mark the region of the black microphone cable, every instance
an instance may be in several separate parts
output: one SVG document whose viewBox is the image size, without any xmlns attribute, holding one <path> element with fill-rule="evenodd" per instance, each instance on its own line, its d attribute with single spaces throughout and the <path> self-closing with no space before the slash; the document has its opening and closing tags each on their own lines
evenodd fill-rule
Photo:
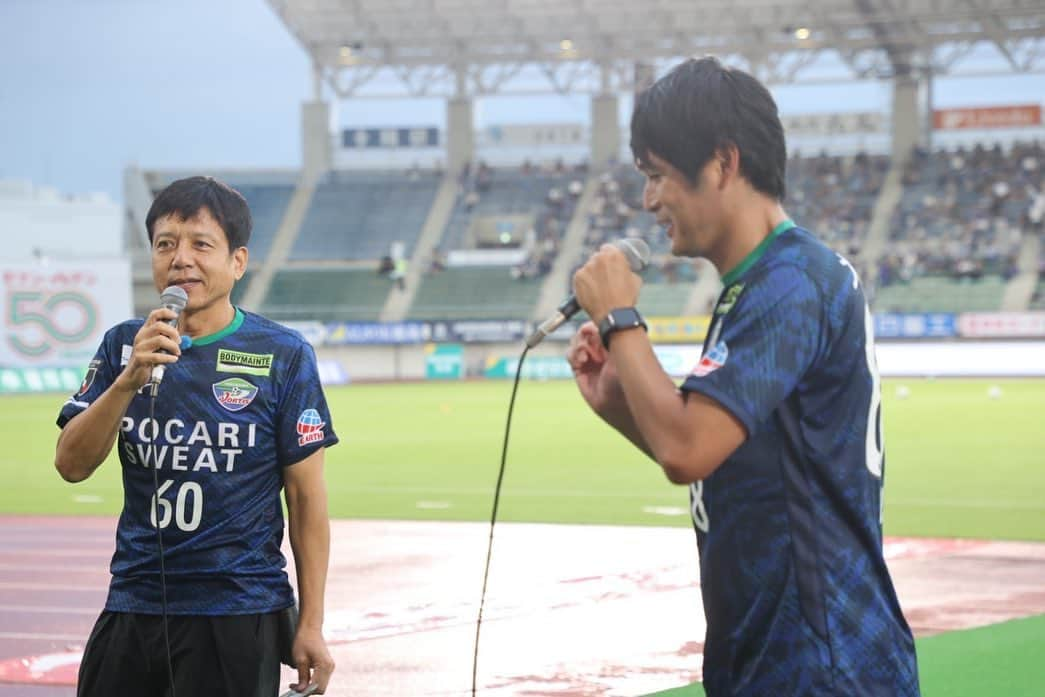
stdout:
<svg viewBox="0 0 1045 697">
<path fill-rule="evenodd" d="M 155 427 L 150 443 L 154 462 L 153 470 L 154 496 L 151 504 L 153 520 L 156 530 L 159 554 L 161 597 L 161 613 L 170 691 L 170 697 L 176 697 L 173 673 L 167 602 L 165 570 L 164 549 L 159 509 L 159 500 L 160 494 L 158 478 L 159 459 L 156 443 L 156 437 L 160 431 L 154 417 L 156 396 L 159 384 L 148 384 L 149 388 L 149 425 Z"/>
<path fill-rule="evenodd" d="M 481 595 L 477 619 L 473 659 L 472 684 L 471 695 L 475 696 L 477 692 L 477 676 L 479 643 L 480 633 L 493 545 L 494 530 L 498 511 L 500 494 L 505 470 L 508 445 L 514 404 L 524 362 L 531 346 L 526 346 L 523 350 L 518 362 L 510 399 L 503 441 L 500 466 L 496 484 L 490 521 L 489 539 L 484 569 Z"/>
<path fill-rule="evenodd" d="M 156 442 L 160 429 L 155 420 L 155 404 L 157 395 L 165 370 L 163 363 L 152 367 L 149 380 L 144 387 L 148 389 L 149 401 L 149 424 L 155 428 L 149 441 L 153 456 L 153 476 L 154 492 L 151 504 L 151 517 L 156 529 L 159 557 L 161 596 L 161 613 L 170 692 L 170 697 L 176 697 L 172 661 L 167 600 L 165 565 L 165 554 L 159 508 L 160 489 L 158 480 L 159 456 Z M 162 321 L 176 328 L 178 319 L 188 302 L 188 296 L 185 290 L 179 286 L 170 285 L 161 292 L 161 306 L 174 312 L 175 318 L 168 320 Z M 181 345 L 183 349 L 191 346 L 191 338 Z M 172 513 L 171 520 L 175 519 Z"/>
</svg>

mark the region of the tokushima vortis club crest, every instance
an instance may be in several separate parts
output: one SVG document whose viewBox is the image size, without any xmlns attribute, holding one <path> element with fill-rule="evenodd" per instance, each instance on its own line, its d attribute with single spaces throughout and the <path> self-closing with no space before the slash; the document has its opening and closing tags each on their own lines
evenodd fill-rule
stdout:
<svg viewBox="0 0 1045 697">
<path fill-rule="evenodd" d="M 321 441 L 325 438 L 324 431 L 325 424 L 316 409 L 309 408 L 302 412 L 297 421 L 296 428 L 299 437 L 298 441 L 300 447 L 312 443 Z"/>
<path fill-rule="evenodd" d="M 219 404 L 229 411 L 240 411 L 250 404 L 258 393 L 258 388 L 251 383 L 241 378 L 230 378 L 212 385 L 212 391 Z"/>
<path fill-rule="evenodd" d="M 726 363 L 728 356 L 728 346 L 724 340 L 720 340 L 717 344 L 702 357 L 693 370 L 692 375 L 702 377 L 707 375 L 721 367 Z"/>
</svg>

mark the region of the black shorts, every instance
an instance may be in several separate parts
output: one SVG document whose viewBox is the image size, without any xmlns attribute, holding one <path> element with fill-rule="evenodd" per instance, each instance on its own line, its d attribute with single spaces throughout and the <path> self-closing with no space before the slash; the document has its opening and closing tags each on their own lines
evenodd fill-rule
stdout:
<svg viewBox="0 0 1045 697">
<path fill-rule="evenodd" d="M 168 623 L 176 697 L 274 697 L 279 691 L 280 667 L 277 640 L 278 613 L 212 617 L 204 616 L 168 616 Z M 105 609 L 101 614 L 90 635 L 79 670 L 77 697 L 169 697 L 170 693 L 162 616 L 111 612 Z"/>
</svg>

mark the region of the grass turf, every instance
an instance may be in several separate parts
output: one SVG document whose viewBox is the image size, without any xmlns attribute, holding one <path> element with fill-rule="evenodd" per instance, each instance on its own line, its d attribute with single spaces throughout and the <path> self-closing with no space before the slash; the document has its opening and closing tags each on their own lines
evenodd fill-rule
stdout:
<svg viewBox="0 0 1045 697">
<path fill-rule="evenodd" d="M 948 633 L 918 640 L 917 645 L 921 691 L 924 697 L 980 697 L 991 695 L 1010 697 L 1038 697 L 1043 694 L 1040 666 L 1045 630 L 1045 615 L 1006 622 L 987 627 Z M 705 693 L 700 683 L 656 693 L 647 697 L 703 697 Z"/>
<path fill-rule="evenodd" d="M 1045 468 L 1039 467 L 1045 447 L 1045 429 L 1040 429 L 1045 380 L 910 380 L 884 382 L 886 469 L 886 534 L 1045 540 Z M 331 516 L 395 519 L 482 520 L 489 516 L 510 389 L 509 382 L 355 385 L 327 390 L 334 423 L 342 442 L 326 452 Z M 502 520 L 574 523 L 689 525 L 686 489 L 668 484 L 659 469 L 591 414 L 569 382 L 524 382 L 519 389 L 501 505 Z M 0 513 L 115 514 L 123 504 L 118 467 L 109 460 L 87 481 L 72 486 L 59 479 L 52 466 L 57 428 L 52 424 L 63 398 L 52 394 L 0 398 L 0 414 L 6 430 L 6 454 L 0 466 L 5 481 L 19 484 L 0 488 Z M 988 397 L 990 386 L 1000 385 L 1001 397 Z"/>
</svg>

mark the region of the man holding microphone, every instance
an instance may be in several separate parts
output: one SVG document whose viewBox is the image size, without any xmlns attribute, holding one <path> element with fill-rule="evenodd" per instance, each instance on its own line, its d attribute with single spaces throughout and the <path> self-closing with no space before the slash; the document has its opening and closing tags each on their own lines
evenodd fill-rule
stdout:
<svg viewBox="0 0 1045 697">
<path fill-rule="evenodd" d="M 227 185 L 206 176 L 177 180 L 157 195 L 146 219 L 156 289 L 187 299 L 179 317 L 176 305 L 155 310 L 145 319 L 124 322 L 107 331 L 79 391 L 61 408 L 55 466 L 70 483 L 88 479 L 115 446 L 123 473 L 124 505 L 118 524 L 108 599 L 85 648 L 77 685 L 79 697 L 154 695 L 273 697 L 278 691 L 281 658 L 299 669 L 295 689 L 325 691 L 334 665 L 322 635 L 324 595 L 329 553 L 329 526 L 323 469 L 325 448 L 337 443 L 312 350 L 299 334 L 231 304 L 231 291 L 246 269 L 252 220 L 245 199 Z M 295 624 L 295 598 L 284 568 L 281 490 L 285 492 L 300 600 L 300 618 Z"/>
<path fill-rule="evenodd" d="M 644 205 L 666 229 L 673 255 L 708 258 L 721 273 L 724 288 L 716 305 L 700 361 L 679 387 L 660 367 L 635 307 L 641 283 L 618 248 L 606 245 L 573 276 L 576 299 L 592 318 L 574 336 L 567 355 L 581 394 L 597 414 L 660 465 L 671 482 L 688 485 L 699 550 L 702 593 L 707 624 L 703 672 L 708 697 L 912 697 L 919 694 L 914 645 L 883 558 L 880 512 L 883 475 L 879 378 L 875 361 L 871 315 L 853 266 L 789 219 L 783 209 L 786 149 L 776 105 L 768 91 L 754 77 L 706 58 L 684 61 L 637 98 L 631 125 L 632 153 L 645 176 Z"/>
</svg>

